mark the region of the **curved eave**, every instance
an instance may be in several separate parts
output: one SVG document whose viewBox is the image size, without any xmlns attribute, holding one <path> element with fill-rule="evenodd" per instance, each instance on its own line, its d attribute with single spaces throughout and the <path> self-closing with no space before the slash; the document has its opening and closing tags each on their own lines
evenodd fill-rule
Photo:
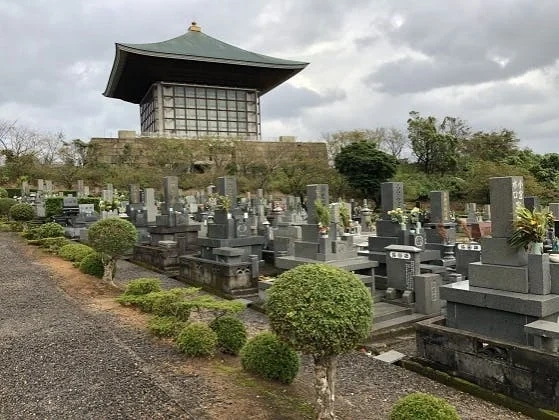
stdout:
<svg viewBox="0 0 559 420">
<path fill-rule="evenodd" d="M 285 60 L 285 63 L 268 63 L 195 56 L 152 52 L 126 46 L 117 43 L 115 58 L 107 86 L 103 95 L 107 97 L 111 97 L 121 99 L 129 102 L 138 103 L 145 92 L 141 95 L 135 95 L 134 98 L 127 98 L 122 95 L 115 95 L 121 83 L 122 76 L 126 69 L 130 57 L 141 60 L 159 59 L 169 61 L 176 61 L 176 63 L 186 63 L 190 62 L 202 65 L 211 65 L 211 64 L 227 66 L 240 67 L 249 70 L 254 73 L 259 67 L 264 72 L 270 74 L 274 72 L 278 73 L 277 79 L 265 86 L 244 86 L 242 87 L 258 89 L 261 95 L 269 91 L 290 78 L 305 68 L 309 64 L 302 62 L 292 62 Z M 161 81 L 189 83 L 187 80 L 166 80 L 162 78 L 158 78 L 158 80 L 151 80 L 150 85 L 154 82 Z M 279 76 L 280 72 L 284 76 Z"/>
</svg>

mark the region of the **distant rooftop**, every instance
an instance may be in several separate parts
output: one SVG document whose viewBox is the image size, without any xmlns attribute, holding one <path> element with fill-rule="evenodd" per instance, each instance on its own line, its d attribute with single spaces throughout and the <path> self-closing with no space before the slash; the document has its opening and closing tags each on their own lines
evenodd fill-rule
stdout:
<svg viewBox="0 0 559 420">
<path fill-rule="evenodd" d="M 152 83 L 159 81 L 257 89 L 261 95 L 282 83 L 306 67 L 308 63 L 277 58 L 248 51 L 226 43 L 205 34 L 194 21 L 185 34 L 162 42 L 142 44 L 132 44 L 116 43 L 116 53 L 111 74 L 104 95 L 139 104 Z"/>
</svg>

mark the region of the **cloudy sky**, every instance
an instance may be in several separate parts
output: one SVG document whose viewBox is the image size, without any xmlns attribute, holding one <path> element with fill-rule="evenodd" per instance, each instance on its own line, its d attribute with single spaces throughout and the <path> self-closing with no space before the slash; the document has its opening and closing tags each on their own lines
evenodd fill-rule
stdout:
<svg viewBox="0 0 559 420">
<path fill-rule="evenodd" d="M 206 34 L 245 49 L 278 57 L 311 62 L 306 69 L 288 82 L 262 97 L 262 135 L 265 140 L 282 135 L 295 135 L 301 140 L 320 140 L 323 133 L 344 130 L 395 126 L 404 129 L 410 109 L 438 117 L 456 116 L 466 120 L 474 129 L 487 130 L 506 128 L 516 131 L 523 145 L 539 153 L 559 151 L 559 0 L 385 0 L 0 0 L 0 120 L 16 120 L 30 127 L 63 132 L 67 138 L 111 137 L 120 129 L 139 129 L 138 106 L 102 96 L 113 63 L 115 42 L 138 43 L 158 42 L 180 35 L 194 19 Z"/>
</svg>

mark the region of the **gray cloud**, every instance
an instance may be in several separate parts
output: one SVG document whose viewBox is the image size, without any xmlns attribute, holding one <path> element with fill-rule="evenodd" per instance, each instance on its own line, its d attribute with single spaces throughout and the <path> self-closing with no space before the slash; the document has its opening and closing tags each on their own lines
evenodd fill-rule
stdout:
<svg viewBox="0 0 559 420">
<path fill-rule="evenodd" d="M 515 130 L 525 146 L 533 147 L 537 152 L 559 151 L 554 135 L 559 129 L 555 110 L 559 108 L 559 45 L 556 41 L 559 3 L 554 0 L 494 0 L 490 2 L 427 0 L 422 1 L 320 0 L 163 0 L 156 2 L 149 0 L 60 0 L 54 3 L 42 0 L 0 0 L 0 119 L 15 119 L 39 129 L 64 132 L 67 138 L 83 138 L 114 135 L 118 129 L 139 129 L 139 114 L 137 106 L 102 96 L 112 64 L 115 42 L 143 43 L 165 40 L 184 33 L 191 20 L 197 20 L 205 33 L 240 47 L 262 53 L 311 62 L 310 66 L 289 82 L 262 97 L 263 138 L 292 134 L 301 139 L 318 139 L 323 132 L 383 126 L 404 127 L 410 109 L 441 118 L 447 115 L 460 116 L 476 129 L 497 129 L 503 127 Z"/>
<path fill-rule="evenodd" d="M 551 65 L 559 58 L 559 45 L 556 41 L 556 26 L 559 19 L 559 3 L 552 0 L 543 0 L 535 4 L 528 0 L 509 1 L 498 0 L 484 3 L 482 8 L 475 2 L 453 2 L 431 1 L 409 4 L 405 8 L 399 3 L 393 3 L 392 13 L 401 15 L 404 23 L 397 30 L 385 31 L 386 38 L 395 46 L 408 48 L 425 56 L 426 60 L 415 59 L 410 57 L 392 61 L 385 64 L 367 78 L 367 82 L 375 85 L 384 91 L 397 94 L 418 92 L 441 87 L 459 84 L 472 84 L 500 80 L 521 75 L 530 70 Z"/>
<path fill-rule="evenodd" d="M 346 94 L 341 90 L 331 90 L 321 94 L 303 87 L 296 87 L 288 83 L 275 90 L 261 97 L 262 118 L 270 118 L 274 119 L 289 118 L 299 116 L 303 111 L 317 107 L 330 104 L 336 101 L 340 101 L 346 98 Z"/>
</svg>

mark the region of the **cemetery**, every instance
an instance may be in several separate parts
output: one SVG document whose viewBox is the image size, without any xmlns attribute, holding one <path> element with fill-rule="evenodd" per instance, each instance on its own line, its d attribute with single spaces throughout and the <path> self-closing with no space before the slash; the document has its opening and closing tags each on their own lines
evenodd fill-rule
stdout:
<svg viewBox="0 0 559 420">
<path fill-rule="evenodd" d="M 3 265 L 0 299 L 0 369 L 3 375 L 1 418 L 56 418 L 313 419 L 492 419 L 559 418 L 559 153 L 540 154 L 524 147 L 511 129 L 475 131 L 457 117 L 434 118 L 410 110 L 406 133 L 393 126 L 324 133 L 321 141 L 301 141 L 289 134 L 270 142 L 262 137 L 261 97 L 303 71 L 309 63 L 264 55 L 239 48 L 205 34 L 195 21 L 182 35 L 154 43 L 116 43 L 112 67 L 103 96 L 139 106 L 139 130 L 118 130 L 116 137 L 94 137 L 88 142 L 28 130 L 17 122 L 0 121 L 0 261 Z M 312 108 L 347 98 L 346 91 L 319 93 L 302 84 L 286 90 L 290 112 L 302 114 L 292 99 L 305 94 Z"/>
<path fill-rule="evenodd" d="M 490 201 L 483 206 L 491 232 L 475 241 L 470 232 L 482 221 L 472 215 L 462 218 L 451 215 L 448 191 L 430 191 L 428 203 L 405 211 L 404 183 L 386 182 L 381 184 L 381 203 L 370 229 L 362 228 L 363 212 L 372 217 L 366 201 L 358 208 L 356 200 L 331 202 L 327 184 L 307 184 L 305 202 L 293 196 L 264 196 L 263 191 L 240 193 L 235 176 L 223 176 L 205 190 L 186 193 L 179 188 L 177 177 L 167 176 L 159 187 L 143 189 L 133 183 L 124 194 L 109 184 L 95 197 L 81 181 L 77 184 L 76 196 L 57 194 L 49 181 L 39 180 L 35 193 L 31 195 L 29 183 L 22 184 L 20 203 L 31 206 L 33 211 L 24 235 L 29 239 L 40 238 L 40 227 L 55 223 L 66 238 L 65 243 L 93 244 L 99 237 L 90 237 L 90 229 L 100 221 L 125 220 L 138 232 L 120 257 L 172 277 L 189 286 L 197 286 L 245 306 L 264 309 L 277 276 L 308 264 L 321 264 L 355 274 L 374 301 L 373 323 L 366 336 L 371 337 L 415 325 L 417 349 L 411 357 L 395 352 L 393 361 L 404 359 L 446 372 L 534 407 L 558 411 L 559 405 L 557 394 L 559 353 L 559 261 L 555 262 L 556 243 L 554 232 L 559 204 L 550 203 L 550 213 L 545 213 L 534 197 L 525 197 L 522 177 L 502 177 L 489 179 Z M 528 209 L 530 214 L 547 216 L 536 240 L 541 240 L 541 248 L 532 249 L 532 242 L 514 248 L 511 241 L 522 212 L 518 209 Z M 473 204 L 468 204 L 466 211 L 472 213 Z"/>
</svg>

